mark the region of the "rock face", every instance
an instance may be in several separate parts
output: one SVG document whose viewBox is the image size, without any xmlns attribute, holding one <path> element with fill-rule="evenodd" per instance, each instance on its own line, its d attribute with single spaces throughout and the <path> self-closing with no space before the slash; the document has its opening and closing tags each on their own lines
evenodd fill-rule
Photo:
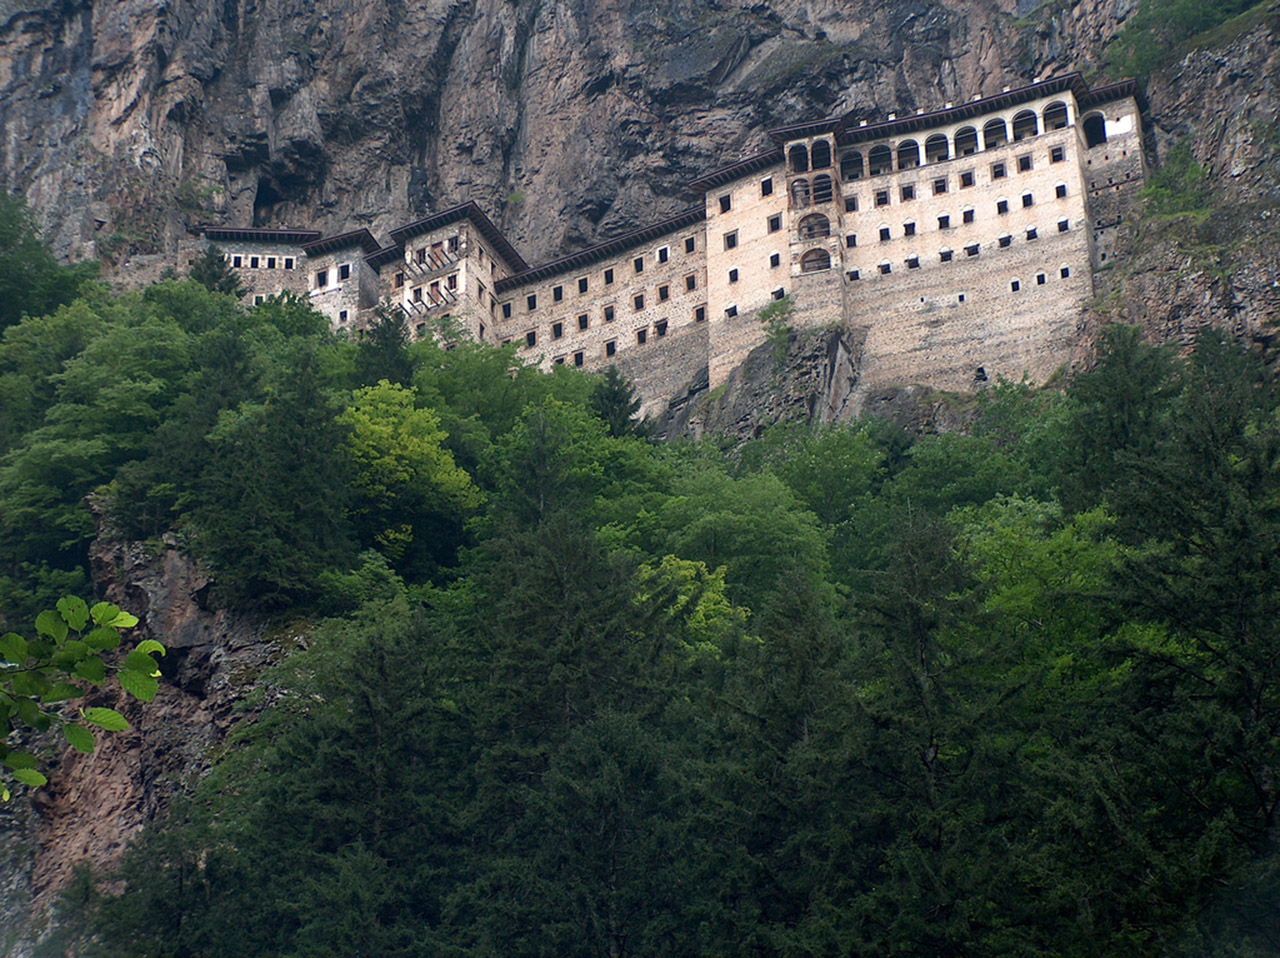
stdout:
<svg viewBox="0 0 1280 958">
<path fill-rule="evenodd" d="M 315 0 L 228 0 L 214 5 L 193 0 L 3 0 L 0 11 L 0 182 L 29 196 L 64 256 L 106 255 L 115 262 L 175 248 L 200 223 L 386 230 L 429 210 L 472 198 L 497 217 L 509 237 L 538 261 L 680 210 L 686 181 L 762 145 L 766 127 L 849 109 L 872 117 L 934 106 L 1091 63 L 1094 52 L 1133 7 L 1133 0 L 1088 0 L 1039 6 L 1030 21 L 1018 20 L 1022 0 L 959 3 L 784 0 L 768 5 L 742 0 L 599 0 Z"/>
</svg>

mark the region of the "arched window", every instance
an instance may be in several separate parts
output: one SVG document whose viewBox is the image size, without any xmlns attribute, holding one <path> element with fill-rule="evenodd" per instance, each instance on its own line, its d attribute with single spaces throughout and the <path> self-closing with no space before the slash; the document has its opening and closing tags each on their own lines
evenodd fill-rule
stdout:
<svg viewBox="0 0 1280 958">
<path fill-rule="evenodd" d="M 868 162 L 869 174 L 873 176 L 892 172 L 892 150 L 886 145 L 880 145 L 872 148 L 868 155 Z"/>
<path fill-rule="evenodd" d="M 830 221 L 824 214 L 814 213 L 804 217 L 799 223 L 798 228 L 800 239 L 812 239 L 830 236 Z"/>
<path fill-rule="evenodd" d="M 1035 136 L 1039 133 L 1038 121 L 1035 112 L 1031 110 L 1020 111 L 1014 118 L 1013 125 L 1013 138 L 1015 142 Z"/>
<path fill-rule="evenodd" d="M 1085 117 L 1082 124 L 1087 148 L 1092 148 L 1107 142 L 1104 116 L 1098 113 L 1092 113 Z"/>
<path fill-rule="evenodd" d="M 792 207 L 798 209 L 804 208 L 810 206 L 810 186 L 808 180 L 801 178 L 793 181 L 790 188 L 791 192 Z"/>
<path fill-rule="evenodd" d="M 935 134 L 927 139 L 925 146 L 926 161 L 931 164 L 949 159 L 949 144 L 946 136 L 942 134 Z"/>
<path fill-rule="evenodd" d="M 1057 130 L 1064 128 L 1068 125 L 1068 113 L 1066 105 L 1060 101 L 1055 101 L 1046 107 L 1043 114 L 1043 127 L 1045 131 Z"/>
<path fill-rule="evenodd" d="M 813 249 L 804 253 L 801 258 L 801 272 L 806 273 L 828 270 L 831 266 L 829 251 L 823 249 Z"/>
<path fill-rule="evenodd" d="M 789 151 L 790 164 L 792 173 L 801 173 L 806 172 L 810 169 L 809 160 L 809 153 L 807 147 L 802 144 L 794 144 Z"/>
<path fill-rule="evenodd" d="M 841 155 L 841 177 L 845 180 L 854 180 L 859 179 L 864 175 L 862 154 L 857 151 L 848 151 Z"/>
<path fill-rule="evenodd" d="M 977 152 L 978 148 L 977 131 L 972 127 L 963 127 L 955 135 L 955 156 L 966 156 Z"/>
<path fill-rule="evenodd" d="M 815 204 L 828 203 L 832 201 L 833 197 L 833 180 L 829 175 L 823 174 L 815 177 L 813 183 L 813 200 Z"/>
<path fill-rule="evenodd" d="M 983 128 L 983 138 L 985 149 L 989 150 L 1003 145 L 1008 142 L 1007 129 L 1004 119 L 997 118 L 987 122 Z"/>
<path fill-rule="evenodd" d="M 920 155 L 918 143 L 914 140 L 905 140 L 898 145 L 898 169 L 902 170 L 915 168 L 920 165 Z"/>
<path fill-rule="evenodd" d="M 826 168 L 831 166 L 831 146 L 829 141 L 825 140 L 817 140 L 812 144 L 811 155 L 811 166 L 814 170 Z"/>
</svg>

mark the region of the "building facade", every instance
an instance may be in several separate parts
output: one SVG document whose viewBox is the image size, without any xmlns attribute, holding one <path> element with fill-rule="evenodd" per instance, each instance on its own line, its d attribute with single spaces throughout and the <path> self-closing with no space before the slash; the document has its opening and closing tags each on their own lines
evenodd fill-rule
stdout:
<svg viewBox="0 0 1280 958">
<path fill-rule="evenodd" d="M 383 247 L 365 229 L 325 239 L 308 231 L 208 229 L 250 288 L 249 300 L 288 289 L 305 295 L 339 327 L 361 328 L 381 302 L 401 308 L 418 336 L 434 327 L 494 344 L 515 344 L 528 361 L 600 369 L 616 363 L 634 380 L 650 412 L 695 378 L 717 386 L 765 337 L 757 314 L 772 301 L 790 297 L 793 326 L 845 325 L 859 331 L 863 348 L 857 360 L 860 388 L 915 383 L 962 391 L 999 376 L 1043 381 L 1070 358 L 1082 309 L 1093 294 L 1093 273 L 1109 261 L 1116 228 L 1145 175 L 1139 103 L 1131 81 L 1091 90 L 1076 73 L 990 96 L 874 123 L 839 117 L 772 130 L 773 148 L 698 178 L 689 187 L 701 202 L 674 217 L 545 264 L 529 266 L 475 203 L 465 203 L 392 231 Z"/>
</svg>

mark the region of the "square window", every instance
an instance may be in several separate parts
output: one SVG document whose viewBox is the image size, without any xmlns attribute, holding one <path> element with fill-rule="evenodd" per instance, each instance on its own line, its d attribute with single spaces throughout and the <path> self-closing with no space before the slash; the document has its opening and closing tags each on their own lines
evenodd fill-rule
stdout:
<svg viewBox="0 0 1280 958">
<path fill-rule="evenodd" d="M 1057 163 L 1065 161 L 1065 148 L 1061 146 L 1052 147 L 1050 154 L 1051 163 Z"/>
<path fill-rule="evenodd" d="M 781 228 L 781 218 L 780 214 L 769 216 L 767 223 L 767 232 L 771 233 L 779 231 Z"/>
<path fill-rule="evenodd" d="M 661 338 L 666 336 L 668 328 L 668 322 L 664 319 L 656 322 L 654 328 L 656 335 Z"/>
<path fill-rule="evenodd" d="M 456 252 L 459 248 L 459 237 L 455 235 L 448 238 L 447 243 L 447 247 L 450 252 Z"/>
<path fill-rule="evenodd" d="M 903 185 L 901 188 L 901 199 L 904 201 L 909 201 L 915 199 L 915 189 L 914 185 Z"/>
<path fill-rule="evenodd" d="M 727 317 L 735 317 L 739 314 L 736 305 L 732 305 L 727 307 L 725 311 Z"/>
<path fill-rule="evenodd" d="M 659 301 L 665 301 L 669 299 L 670 292 L 670 287 L 667 285 L 663 285 L 658 288 L 658 297 Z"/>
<path fill-rule="evenodd" d="M 669 259 L 669 248 L 664 246 L 658 249 L 656 257 L 658 263 L 666 263 Z"/>
<path fill-rule="evenodd" d="M 645 303 L 645 299 L 644 294 L 638 294 L 633 297 L 633 306 L 635 311 L 640 311 L 644 309 Z"/>
<path fill-rule="evenodd" d="M 578 280 L 578 290 L 579 294 L 585 294 L 589 288 L 588 278 L 584 277 Z"/>
<path fill-rule="evenodd" d="M 530 330 L 525 335 L 526 345 L 527 349 L 536 346 L 537 340 L 537 334 L 536 330 Z"/>
<path fill-rule="evenodd" d="M 858 210 L 858 202 L 856 197 L 846 197 L 844 201 L 844 207 L 846 212 L 854 212 Z"/>
<path fill-rule="evenodd" d="M 578 329 L 581 330 L 585 330 L 589 328 L 589 314 L 582 314 L 577 317 Z"/>
<path fill-rule="evenodd" d="M 780 266 L 780 254 L 776 253 L 772 253 L 770 257 L 769 263 L 771 268 L 776 268 Z"/>
<path fill-rule="evenodd" d="M 691 274 L 686 276 L 684 282 L 687 291 L 692 291 L 696 289 L 697 285 L 697 281 L 696 274 Z"/>
<path fill-rule="evenodd" d="M 1060 184 L 1055 187 L 1055 192 L 1056 198 L 1065 198 L 1067 195 L 1067 189 L 1065 184 Z"/>
<path fill-rule="evenodd" d="M 973 257 L 978 255 L 980 251 L 980 244 L 971 244 L 965 247 L 965 252 L 967 256 Z"/>
<path fill-rule="evenodd" d="M 250 258 L 250 268 L 254 269 L 259 268 L 259 259 L 256 255 Z"/>
<path fill-rule="evenodd" d="M 316 288 L 323 288 L 327 286 L 328 282 L 328 270 L 318 270 L 315 275 Z"/>
<path fill-rule="evenodd" d="M 1018 168 L 1020 172 L 1025 172 L 1033 169 L 1033 160 L 1030 154 L 1018 157 Z"/>
<path fill-rule="evenodd" d="M 920 267 L 919 258 L 916 256 L 911 256 L 906 259 L 906 264 L 909 269 L 916 269 Z"/>
<path fill-rule="evenodd" d="M 968 188 L 974 186 L 975 179 L 973 171 L 968 171 L 960 174 L 960 184 L 961 188 Z"/>
<path fill-rule="evenodd" d="M 875 206 L 878 207 L 887 206 L 889 203 L 889 195 L 887 190 L 880 190 L 875 193 Z"/>
<path fill-rule="evenodd" d="M 962 294 L 958 294 L 958 303 L 964 303 L 966 298 L 965 293 L 960 293 Z"/>
<path fill-rule="evenodd" d="M 694 313 L 694 322 L 699 323 L 704 322 L 706 318 L 706 306 L 700 306 L 695 308 Z"/>
<path fill-rule="evenodd" d="M 997 213 L 1002 215 L 1008 213 L 1009 209 L 1008 200 L 999 200 L 996 205 Z"/>
<path fill-rule="evenodd" d="M 1046 274 L 1042 273 L 1038 273 L 1036 276 L 1036 281 L 1037 285 L 1045 285 L 1047 278 Z"/>
<path fill-rule="evenodd" d="M 738 282 L 739 274 L 738 269 L 735 268 L 728 271 L 728 280 L 730 284 Z"/>
<path fill-rule="evenodd" d="M 887 275 L 891 273 L 891 265 L 888 262 L 879 264 L 879 272 L 883 275 Z"/>
<path fill-rule="evenodd" d="M 731 207 L 731 195 L 725 195 L 720 197 L 719 198 L 719 207 L 721 213 L 726 213 L 730 211 Z"/>
<path fill-rule="evenodd" d="M 1034 202 L 1032 193 L 1025 193 L 1021 198 L 1023 207 L 1026 208 L 1033 206 Z"/>
<path fill-rule="evenodd" d="M 603 313 L 604 322 L 609 323 L 614 321 L 615 315 L 615 307 L 611 305 L 605 307 Z"/>
<path fill-rule="evenodd" d="M 265 302 L 265 297 L 262 295 L 254 295 L 254 306 L 261 305 Z M 342 317 L 343 321 L 346 317 Z"/>
<path fill-rule="evenodd" d="M 785 294 L 785 288 L 780 287 L 772 291 L 771 295 L 773 300 L 780 300 L 784 298 Z"/>
<path fill-rule="evenodd" d="M 685 249 L 686 253 L 694 253 L 696 246 L 696 238 L 692 236 L 685 238 Z"/>
<path fill-rule="evenodd" d="M 512 304 L 510 302 L 502 304 L 503 319 L 509 319 L 512 314 Z"/>
<path fill-rule="evenodd" d="M 1065 232 L 1069 230 L 1069 220 L 1063 219 L 1058 221 L 1058 232 Z"/>
<path fill-rule="evenodd" d="M 276 269 L 276 257 L 267 257 L 267 269 Z"/>
<path fill-rule="evenodd" d="M 563 300 L 563 286 L 557 286 L 553 288 L 553 301 L 558 302 Z M 450 279 L 456 284 L 456 278 L 451 276 Z M 453 286 L 449 287 L 453 289 Z"/>
<path fill-rule="evenodd" d="M 879 238 L 882 243 L 890 240 L 890 227 L 881 227 L 879 230 Z"/>
<path fill-rule="evenodd" d="M 339 280 L 344 280 L 350 277 L 350 264 L 343 264 L 339 266 L 338 274 Z"/>
<path fill-rule="evenodd" d="M 557 322 L 552 324 L 552 335 L 553 339 L 558 339 L 563 337 L 563 322 Z"/>
<path fill-rule="evenodd" d="M 644 257 L 636 257 L 633 261 L 634 272 L 638 274 L 644 272 Z"/>
<path fill-rule="evenodd" d="M 904 223 L 904 236 L 914 236 L 916 233 L 916 224 L 913 222 Z"/>
<path fill-rule="evenodd" d="M 945 263 L 953 261 L 953 251 L 949 249 L 940 250 L 940 261 Z"/>
<path fill-rule="evenodd" d="M 574 364 L 576 367 L 580 367 L 584 365 L 584 354 L 581 350 L 573 354 Z"/>
<path fill-rule="evenodd" d="M 991 164 L 991 176 L 993 180 L 1004 178 L 1006 174 L 1005 164 L 1003 162 L 999 163 Z"/>
<path fill-rule="evenodd" d="M 294 259 L 291 257 L 286 257 L 284 260 L 284 269 L 288 270 L 292 270 L 294 267 Z"/>
<path fill-rule="evenodd" d="M 1000 248 L 1007 248 L 1011 245 L 1012 237 L 1009 235 L 1003 235 L 998 238 L 998 243 Z"/>
<path fill-rule="evenodd" d="M 242 268 L 242 257 L 238 255 L 232 257 L 232 264 L 233 268 Z"/>
<path fill-rule="evenodd" d="M 1036 240 L 1038 237 L 1037 227 L 1028 227 L 1025 232 L 1027 241 Z"/>
<path fill-rule="evenodd" d="M 950 229 L 950 219 L 949 215 L 940 215 L 938 218 L 938 228 L 941 230 Z"/>
<path fill-rule="evenodd" d="M 559 357 L 555 357 L 554 364 L 563 365 L 565 360 L 563 356 Z"/>
<path fill-rule="evenodd" d="M 734 249 L 738 244 L 738 234 L 736 230 L 728 233 L 724 234 L 723 240 L 724 248 L 726 251 Z"/>
<path fill-rule="evenodd" d="M 402 288 L 405 282 L 405 272 L 397 272 L 394 277 L 394 288 Z"/>
<path fill-rule="evenodd" d="M 637 345 L 644 345 L 647 341 L 647 329 L 641 329 L 636 331 Z"/>
<path fill-rule="evenodd" d="M 846 244 L 847 248 L 855 248 L 857 245 L 857 238 L 856 234 L 848 234 L 846 237 Z"/>
<path fill-rule="evenodd" d="M 416 262 L 419 264 L 424 264 L 426 260 L 427 251 L 425 247 L 416 250 Z"/>
<path fill-rule="evenodd" d="M 534 311 L 537 307 L 537 294 L 531 294 L 527 296 L 527 307 L 528 311 Z"/>
<path fill-rule="evenodd" d="M 975 216 L 975 210 L 970 209 L 963 211 L 962 216 L 963 223 L 970 224 L 974 222 Z"/>
<path fill-rule="evenodd" d="M 850 270 L 847 274 L 847 278 L 851 281 L 856 281 L 860 280 L 860 271 L 856 269 L 854 270 Z"/>
<path fill-rule="evenodd" d="M 346 322 L 349 314 L 347 310 L 342 310 L 339 314 L 339 318 L 340 322 Z"/>
<path fill-rule="evenodd" d="M 604 270 L 603 278 L 605 285 L 611 285 L 614 281 L 614 270 L 612 268 Z"/>
<path fill-rule="evenodd" d="M 1021 290 L 1021 285 L 1019 280 L 1013 280 L 1010 285 L 1012 292 L 1017 292 Z"/>
<path fill-rule="evenodd" d="M 773 183 L 772 178 L 767 178 L 761 181 L 761 196 L 768 196 L 773 194 Z"/>
<path fill-rule="evenodd" d="M 1060 270 L 1060 278 L 1066 279 L 1070 277 L 1070 271 L 1069 267 L 1062 267 Z"/>
<path fill-rule="evenodd" d="M 452 274 L 447 277 L 447 287 L 450 289 L 457 289 L 458 285 L 458 274 Z"/>
<path fill-rule="evenodd" d="M 605 343 L 604 352 L 606 357 L 613 357 L 616 353 L 616 341 L 611 340 Z"/>
<path fill-rule="evenodd" d="M 938 195 L 947 193 L 948 189 L 947 179 L 944 177 L 933 180 L 933 191 L 934 195 Z"/>
</svg>

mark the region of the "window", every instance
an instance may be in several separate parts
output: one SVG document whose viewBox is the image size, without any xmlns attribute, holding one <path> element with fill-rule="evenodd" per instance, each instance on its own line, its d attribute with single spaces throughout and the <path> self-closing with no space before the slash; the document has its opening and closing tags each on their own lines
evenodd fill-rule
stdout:
<svg viewBox="0 0 1280 958">
<path fill-rule="evenodd" d="M 614 270 L 612 268 L 604 270 L 603 278 L 605 285 L 611 285 L 614 281 Z"/>
<path fill-rule="evenodd" d="M 696 239 L 693 235 L 685 239 L 685 253 L 692 253 L 695 251 L 696 243 Z"/>
<path fill-rule="evenodd" d="M 856 281 L 860 280 L 860 270 L 855 269 L 848 271 L 847 276 L 848 280 L 852 281 Z"/>
<path fill-rule="evenodd" d="M 254 306 L 261 305 L 265 302 L 265 296 L 261 295 L 254 295 Z M 340 317 L 340 321 L 345 321 L 345 312 L 344 310 Z"/>
<path fill-rule="evenodd" d="M 914 236 L 916 233 L 916 224 L 913 222 L 904 223 L 904 236 Z"/>
<path fill-rule="evenodd" d="M 275 269 L 277 261 L 275 257 L 267 257 L 267 269 Z"/>
<path fill-rule="evenodd" d="M 585 294 L 589 288 L 588 278 L 584 277 L 577 280 L 579 294 Z"/>
<path fill-rule="evenodd" d="M 771 253 L 769 262 L 771 268 L 776 268 L 780 266 L 780 254 L 776 253 Z"/>
<path fill-rule="evenodd" d="M 584 352 L 578 351 L 573 354 L 574 365 L 581 368 L 584 364 Z"/>
<path fill-rule="evenodd" d="M 1058 232 L 1067 232 L 1069 229 L 1069 221 L 1066 219 L 1059 220 L 1057 225 L 1058 229 Z"/>
<path fill-rule="evenodd" d="M 638 257 L 633 260 L 633 267 L 636 274 L 643 273 L 645 264 L 643 257 Z"/>
<path fill-rule="evenodd" d="M 233 268 L 241 268 L 242 264 L 242 257 L 238 255 L 232 256 L 232 264 Z"/>
<path fill-rule="evenodd" d="M 1070 277 L 1070 268 L 1065 266 L 1060 269 L 1060 278 L 1066 279 Z"/>
<path fill-rule="evenodd" d="M 944 248 L 939 254 L 941 263 L 953 262 L 953 251 L 948 248 Z"/>
<path fill-rule="evenodd" d="M 669 299 L 670 291 L 670 287 L 667 285 L 663 285 L 658 288 L 658 297 L 659 301 L 665 301 Z"/>
<path fill-rule="evenodd" d="M 339 281 L 348 279 L 350 276 L 350 264 L 343 264 L 338 267 L 338 277 Z"/>
<path fill-rule="evenodd" d="M 724 195 L 719 198 L 719 208 L 721 213 L 726 213 L 730 211 L 731 207 L 731 195 Z"/>
<path fill-rule="evenodd" d="M 458 288 L 458 274 L 452 274 L 447 277 L 447 288 L 452 290 Z M 557 291 L 561 288 L 557 287 Z"/>
<path fill-rule="evenodd" d="M 447 243 L 447 247 L 450 252 L 457 252 L 459 248 L 459 237 L 455 235 L 448 238 Z"/>
<path fill-rule="evenodd" d="M 887 262 L 883 262 L 878 265 L 879 272 L 883 275 L 887 275 L 891 273 L 891 264 Z"/>
<path fill-rule="evenodd" d="M 655 322 L 655 333 L 660 338 L 665 337 L 668 327 L 668 323 L 666 319 Z"/>
<path fill-rule="evenodd" d="M 1056 198 L 1065 198 L 1067 195 L 1067 188 L 1065 184 L 1059 184 L 1055 186 L 1055 194 Z"/>
<path fill-rule="evenodd" d="M 938 216 L 938 229 L 943 230 L 950 228 L 950 216 L 945 214 Z"/>
<path fill-rule="evenodd" d="M 284 269 L 289 270 L 294 269 L 294 259 L 291 257 L 286 257 L 284 260 Z"/>
<path fill-rule="evenodd" d="M 1037 227 L 1027 227 L 1025 232 L 1026 238 L 1029 242 L 1038 238 Z"/>
<path fill-rule="evenodd" d="M 979 255 L 980 248 L 980 244 L 975 243 L 965 246 L 965 252 L 967 256 L 972 257 Z"/>
<path fill-rule="evenodd" d="M 968 171 L 960 174 L 960 184 L 961 188 L 968 188 L 974 186 L 975 179 L 973 171 Z"/>
<path fill-rule="evenodd" d="M 886 242 L 890 240 L 890 228 L 886 226 L 879 228 L 879 238 L 881 242 Z"/>
<path fill-rule="evenodd" d="M 738 234 L 736 230 L 728 233 L 724 234 L 723 241 L 724 249 L 727 251 L 736 248 L 738 244 Z"/>
<path fill-rule="evenodd" d="M 856 234 L 848 234 L 846 237 L 846 248 L 855 248 L 857 245 L 857 238 Z"/>
<path fill-rule="evenodd" d="M 255 256 L 250 257 L 250 268 L 256 269 L 259 268 L 259 257 Z"/>
<path fill-rule="evenodd" d="M 502 313 L 504 319 L 509 319 L 512 314 L 512 304 L 508 302 L 503 304 L 502 305 Z"/>
<path fill-rule="evenodd" d="M 640 329 L 636 331 L 637 345 L 644 345 L 647 341 L 647 329 Z"/>
<path fill-rule="evenodd" d="M 889 194 L 887 190 L 880 190 L 875 193 L 875 206 L 878 207 L 887 206 L 889 203 Z"/>
<path fill-rule="evenodd" d="M 1033 158 L 1029 153 L 1028 155 L 1020 156 L 1017 160 L 1019 172 L 1025 172 L 1033 169 Z"/>
<path fill-rule="evenodd" d="M 1034 203 L 1033 194 L 1028 192 L 1023 194 L 1021 198 L 1023 208 L 1030 208 Z"/>
<path fill-rule="evenodd" d="M 974 222 L 975 216 L 975 211 L 972 209 L 967 209 L 962 212 L 962 220 L 964 224 L 970 224 Z"/>
<path fill-rule="evenodd" d="M 612 304 L 608 306 L 604 307 L 603 316 L 604 322 L 607 323 L 613 322 L 615 317 L 615 308 Z"/>
<path fill-rule="evenodd" d="M 604 352 L 606 357 L 613 357 L 616 353 L 616 340 L 610 340 L 604 344 Z"/>
<path fill-rule="evenodd" d="M 858 210 L 858 202 L 856 197 L 845 197 L 844 207 L 846 212 L 854 212 Z"/>
<path fill-rule="evenodd" d="M 728 282 L 731 284 L 738 282 L 739 274 L 739 270 L 735 268 L 728 271 Z"/>
<path fill-rule="evenodd" d="M 773 300 L 780 300 L 784 298 L 785 294 L 785 290 L 782 286 L 772 291 L 771 295 Z"/>
<path fill-rule="evenodd" d="M 525 333 L 526 348 L 531 348 L 537 345 L 537 330 L 531 330 Z"/>
<path fill-rule="evenodd" d="M 535 311 L 537 307 L 537 294 L 531 294 L 527 296 L 527 311 Z"/>
<path fill-rule="evenodd" d="M 398 289 L 403 287 L 405 282 L 405 272 L 397 272 L 394 277 L 394 287 Z"/>
<path fill-rule="evenodd" d="M 1011 246 L 1012 238 L 1010 234 L 1005 234 L 998 237 L 998 244 L 1000 248 L 1007 248 Z"/>
<path fill-rule="evenodd" d="M 739 314 L 736 305 L 730 305 L 725 310 L 726 316 L 730 318 L 735 317 Z"/>
<path fill-rule="evenodd" d="M 1065 148 L 1061 146 L 1051 148 L 1050 157 L 1051 163 L 1057 163 L 1065 161 Z"/>
<path fill-rule="evenodd" d="M 559 302 L 563 300 L 563 286 L 555 286 L 552 291 L 553 295 L 553 302 Z M 450 278 L 453 284 L 449 287 L 453 289 L 456 284 L 456 277 L 452 276 Z"/>
<path fill-rule="evenodd" d="M 318 270 L 315 275 L 315 282 L 316 288 L 325 288 L 328 284 L 328 270 Z"/>
<path fill-rule="evenodd" d="M 694 313 L 694 322 L 699 323 L 704 322 L 706 318 L 706 306 L 700 306 L 695 308 Z"/>
<path fill-rule="evenodd" d="M 424 264 L 426 260 L 427 251 L 425 247 L 416 250 L 415 258 L 418 264 Z"/>
<path fill-rule="evenodd" d="M 999 163 L 991 164 L 991 176 L 993 180 L 1004 178 L 1006 174 L 1005 164 L 1003 162 Z"/>
<path fill-rule="evenodd" d="M 997 213 L 1001 215 L 1009 213 L 1009 209 L 1008 200 L 998 200 L 996 205 Z"/>
<path fill-rule="evenodd" d="M 554 363 L 558 365 L 563 365 L 565 360 L 563 356 L 555 357 Z"/>
<path fill-rule="evenodd" d="M 1038 273 L 1036 276 L 1036 281 L 1037 285 L 1046 285 L 1047 277 L 1045 273 Z"/>
<path fill-rule="evenodd" d="M 781 228 L 781 217 L 779 213 L 768 218 L 767 225 L 767 232 L 771 233 L 778 232 Z"/>
<path fill-rule="evenodd" d="M 656 261 L 660 263 L 666 263 L 669 259 L 669 248 L 664 246 L 658 249 L 656 255 Z"/>
<path fill-rule="evenodd" d="M 633 307 L 635 311 L 640 311 L 644 309 L 645 303 L 645 297 L 643 293 L 637 294 L 633 297 Z"/>
<path fill-rule="evenodd" d="M 907 201 L 914 200 L 915 196 L 915 185 L 903 185 L 900 191 L 902 200 Z"/>
<path fill-rule="evenodd" d="M 913 255 L 906 258 L 905 262 L 909 270 L 910 269 L 918 269 L 920 265 L 918 256 Z"/>
<path fill-rule="evenodd" d="M 761 196 L 768 196 L 773 194 L 773 182 L 771 177 L 761 181 Z"/>
<path fill-rule="evenodd" d="M 552 324 L 552 339 L 558 339 L 563 337 L 563 322 L 556 322 Z"/>
<path fill-rule="evenodd" d="M 580 314 L 577 319 L 578 329 L 580 330 L 587 330 L 589 327 L 589 314 Z"/>
<path fill-rule="evenodd" d="M 1020 281 L 1016 279 L 1011 281 L 1010 287 L 1012 292 L 1016 292 L 1020 291 L 1021 287 Z"/>
<path fill-rule="evenodd" d="M 697 285 L 697 279 L 696 274 L 690 274 L 685 277 L 684 283 L 687 291 L 692 291 L 696 289 Z"/>
<path fill-rule="evenodd" d="M 933 180 L 933 191 L 934 195 L 938 195 L 947 193 L 948 189 L 947 179 L 944 177 Z"/>
</svg>

